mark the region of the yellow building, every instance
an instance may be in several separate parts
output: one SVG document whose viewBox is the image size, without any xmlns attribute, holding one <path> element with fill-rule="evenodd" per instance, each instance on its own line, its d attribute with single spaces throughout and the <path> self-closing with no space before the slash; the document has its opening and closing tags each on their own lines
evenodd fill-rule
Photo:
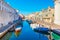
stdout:
<svg viewBox="0 0 60 40">
<path fill-rule="evenodd" d="M 25 19 L 29 19 L 27 20 L 33 19 L 35 15 L 34 14 L 30 14 L 26 16 L 25 15 Z"/>
<path fill-rule="evenodd" d="M 48 7 L 48 9 L 44 10 L 42 10 L 43 14 L 42 12 L 42 20 L 45 22 L 51 23 L 49 22 L 54 22 L 54 8 Z"/>
<path fill-rule="evenodd" d="M 46 22 L 51 23 L 49 22 L 54 22 L 54 8 L 48 7 L 48 8 L 43 10 L 39 12 L 35 12 L 27 16 L 28 19 L 34 19 L 34 21 L 41 21 L 39 20 Z"/>
</svg>

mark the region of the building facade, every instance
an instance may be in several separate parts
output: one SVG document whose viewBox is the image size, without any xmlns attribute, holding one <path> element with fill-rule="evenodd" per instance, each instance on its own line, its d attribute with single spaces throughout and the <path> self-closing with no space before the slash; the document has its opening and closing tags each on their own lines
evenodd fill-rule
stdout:
<svg viewBox="0 0 60 40">
<path fill-rule="evenodd" d="M 50 22 L 48 23 L 54 22 L 54 8 L 48 7 L 48 9 L 42 10 L 42 20 L 45 22 Z"/>
<path fill-rule="evenodd" d="M 49 23 L 54 22 L 54 8 L 51 8 L 50 6 L 46 9 L 41 10 L 43 11 L 33 13 L 27 16 L 28 20 L 29 19 L 34 19 L 34 21 L 41 21 L 48 22 Z M 30 18 L 28 18 L 28 17 L 29 17 Z"/>
<path fill-rule="evenodd" d="M 60 25 L 60 17 L 59 19 L 60 15 L 60 0 L 55 0 L 55 14 L 54 12 L 55 17 L 53 18 L 55 18 L 54 23 Z"/>
<path fill-rule="evenodd" d="M 2 23 L 4 27 L 6 24 L 7 26 L 8 22 L 13 22 L 14 20 L 18 20 L 19 17 L 16 10 L 9 5 L 8 3 L 4 2 L 4 0 L 0 0 L 0 26 Z"/>
</svg>

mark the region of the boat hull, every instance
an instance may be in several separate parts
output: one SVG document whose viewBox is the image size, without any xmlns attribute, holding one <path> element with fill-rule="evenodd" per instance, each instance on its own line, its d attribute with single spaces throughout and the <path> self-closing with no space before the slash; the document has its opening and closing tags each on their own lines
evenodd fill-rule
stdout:
<svg viewBox="0 0 60 40">
<path fill-rule="evenodd" d="M 60 35 L 58 35 L 54 33 L 52 33 L 52 38 L 55 40 L 60 40 Z"/>
<path fill-rule="evenodd" d="M 40 33 L 48 35 L 50 35 L 49 31 L 51 31 L 47 28 L 35 28 L 34 31 Z"/>
<path fill-rule="evenodd" d="M 17 28 L 15 31 L 16 38 L 19 34 L 20 34 L 22 29 L 21 28 Z"/>
</svg>

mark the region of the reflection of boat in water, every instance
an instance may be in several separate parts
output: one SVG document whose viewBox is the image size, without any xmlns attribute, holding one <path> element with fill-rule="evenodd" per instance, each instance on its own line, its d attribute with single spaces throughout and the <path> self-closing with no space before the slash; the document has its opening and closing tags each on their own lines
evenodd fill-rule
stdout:
<svg viewBox="0 0 60 40">
<path fill-rule="evenodd" d="M 19 27 L 15 29 L 15 34 L 17 37 L 20 33 L 22 29 L 22 27 Z"/>
</svg>

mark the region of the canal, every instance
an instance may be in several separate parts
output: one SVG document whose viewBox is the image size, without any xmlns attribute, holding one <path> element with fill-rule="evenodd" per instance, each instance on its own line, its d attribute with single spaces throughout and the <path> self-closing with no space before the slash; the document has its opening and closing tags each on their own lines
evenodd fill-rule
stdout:
<svg viewBox="0 0 60 40">
<path fill-rule="evenodd" d="M 15 34 L 15 32 L 9 32 L 1 39 L 0 40 L 48 40 L 47 36 L 40 33 L 38 33 L 34 32 L 28 23 L 29 22 L 23 21 L 23 25 L 22 30 L 17 37 Z M 16 26 L 19 27 L 21 26 Z"/>
</svg>

